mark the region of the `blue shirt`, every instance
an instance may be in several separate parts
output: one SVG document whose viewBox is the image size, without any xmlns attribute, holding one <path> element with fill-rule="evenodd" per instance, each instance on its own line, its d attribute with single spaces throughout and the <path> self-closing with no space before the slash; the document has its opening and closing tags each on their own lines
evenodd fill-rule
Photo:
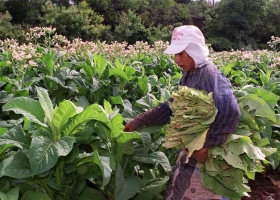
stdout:
<svg viewBox="0 0 280 200">
<path fill-rule="evenodd" d="M 236 129 L 239 122 L 240 114 L 239 106 L 231 88 L 231 84 L 227 77 L 221 72 L 217 68 L 211 61 L 207 61 L 205 65 L 200 68 L 196 68 L 192 74 L 189 72 L 184 72 L 182 78 L 179 83 L 179 85 L 186 86 L 197 89 L 202 90 L 209 92 L 213 92 L 214 96 L 215 104 L 218 110 L 218 112 L 214 121 L 211 125 L 208 131 L 204 147 L 209 147 L 222 144 L 226 141 L 228 133 L 233 133 Z M 167 101 L 161 104 L 158 109 L 157 116 L 157 124 L 166 124 L 170 122 L 170 117 L 172 113 Z M 169 100 L 172 101 L 172 99 Z"/>
</svg>

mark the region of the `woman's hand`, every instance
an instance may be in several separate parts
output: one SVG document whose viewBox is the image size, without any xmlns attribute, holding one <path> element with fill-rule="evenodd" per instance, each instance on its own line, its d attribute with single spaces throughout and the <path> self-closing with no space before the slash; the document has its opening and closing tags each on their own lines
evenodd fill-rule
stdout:
<svg viewBox="0 0 280 200">
<path fill-rule="evenodd" d="M 131 121 L 125 125 L 124 130 L 126 132 L 132 132 L 136 130 L 137 130 L 138 126 L 138 123 L 135 123 L 133 120 Z"/>
<path fill-rule="evenodd" d="M 139 128 L 144 126 L 145 122 L 146 121 L 141 120 L 141 119 L 139 116 L 135 118 L 129 122 L 125 125 L 123 130 L 126 132 L 131 132 L 135 131 Z"/>
<path fill-rule="evenodd" d="M 208 148 L 202 148 L 202 149 L 194 151 L 192 156 L 190 157 L 194 157 L 192 158 L 196 159 L 197 162 L 203 163 L 207 161 L 208 157 Z"/>
</svg>

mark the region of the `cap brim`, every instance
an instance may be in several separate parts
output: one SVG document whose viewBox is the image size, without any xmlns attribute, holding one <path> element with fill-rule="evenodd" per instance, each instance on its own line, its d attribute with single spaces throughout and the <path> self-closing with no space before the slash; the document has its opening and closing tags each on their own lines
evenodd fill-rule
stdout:
<svg viewBox="0 0 280 200">
<path fill-rule="evenodd" d="M 169 45 L 169 47 L 163 52 L 166 54 L 177 54 L 183 51 L 189 44 L 189 43 L 185 44 L 173 44 Z"/>
</svg>

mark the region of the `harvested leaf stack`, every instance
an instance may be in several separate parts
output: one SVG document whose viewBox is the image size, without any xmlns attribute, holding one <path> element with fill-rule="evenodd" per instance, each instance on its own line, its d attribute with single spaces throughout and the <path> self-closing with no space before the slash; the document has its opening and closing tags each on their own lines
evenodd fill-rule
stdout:
<svg viewBox="0 0 280 200">
<path fill-rule="evenodd" d="M 197 90 L 186 86 L 179 86 L 177 91 L 174 91 L 171 96 L 174 99 L 172 103 L 170 103 L 170 107 L 173 112 L 173 116 L 171 118 L 171 122 L 167 126 L 167 131 L 166 140 L 163 146 L 167 148 L 180 148 L 185 147 L 188 151 L 187 159 L 192 155 L 193 151 L 201 149 L 205 143 L 206 135 L 210 125 L 214 120 L 218 111 L 214 104 L 213 93 L 207 93 L 201 90 Z"/>
<path fill-rule="evenodd" d="M 273 161 L 272 157 L 277 150 L 271 143 L 272 139 L 272 126 L 276 124 L 280 124 L 280 120 L 277 121 L 274 109 L 277 104 L 279 97 L 270 92 L 260 88 L 249 88 L 238 91 L 235 95 L 238 101 L 241 113 L 240 120 L 237 130 L 233 133 L 228 135 L 227 141 L 223 145 L 212 147 L 208 152 L 208 158 L 206 163 L 201 164 L 200 173 L 200 177 L 205 187 L 220 195 L 225 196 L 233 200 L 240 200 L 242 196 L 249 196 L 250 189 L 246 184 L 248 179 L 255 179 L 255 172 L 262 172 L 267 164 L 269 164 L 268 157 Z M 207 132 L 217 113 L 213 97 L 213 93 L 207 93 L 203 91 L 192 89 L 185 86 L 179 86 L 178 90 L 172 93 L 174 100 L 170 105 L 174 115 L 171 118 L 171 122 L 167 127 L 166 142 L 162 145 L 167 148 L 180 148 L 184 147 L 188 150 L 187 159 L 191 156 L 193 151 L 201 149 L 205 142 Z"/>
<path fill-rule="evenodd" d="M 240 200 L 242 196 L 249 196 L 250 189 L 246 184 L 248 179 L 254 180 L 256 172 L 263 172 L 266 164 L 269 164 L 268 157 L 273 155 L 277 150 L 277 148 L 273 148 L 271 142 L 268 137 L 272 137 L 272 125 L 276 123 L 276 115 L 273 109 L 278 101 L 279 97 L 272 93 L 263 89 L 257 88 L 246 88 L 240 92 L 241 95 L 237 97 L 241 113 L 240 121 L 236 130 L 233 134 L 229 134 L 226 142 L 222 145 L 211 148 L 208 153 L 209 156 L 207 162 L 202 165 L 200 176 L 203 183 L 207 188 L 221 195 L 226 196 L 232 200 Z"/>
</svg>

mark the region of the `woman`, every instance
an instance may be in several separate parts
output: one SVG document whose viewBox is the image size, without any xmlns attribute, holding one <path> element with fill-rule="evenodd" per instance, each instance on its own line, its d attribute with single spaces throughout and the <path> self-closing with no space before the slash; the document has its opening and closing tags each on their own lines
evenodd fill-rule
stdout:
<svg viewBox="0 0 280 200">
<path fill-rule="evenodd" d="M 185 161 L 187 156 L 183 154 L 185 150 L 183 148 L 180 153 L 182 156 L 174 167 L 173 171 L 167 186 L 165 197 L 166 200 L 175 200 L 216 199 L 226 199 L 226 198 L 216 194 L 204 187 L 199 177 L 199 171 L 200 163 L 206 162 L 208 155 L 208 149 L 214 146 L 223 144 L 227 140 L 227 135 L 234 132 L 239 122 L 240 114 L 239 107 L 231 89 L 231 82 L 218 70 L 216 65 L 208 58 L 209 50 L 205 42 L 204 36 L 200 29 L 192 25 L 184 25 L 174 29 L 172 33 L 171 43 L 164 53 L 175 55 L 175 63 L 182 69 L 183 73 L 182 79 L 180 80 L 179 85 L 186 86 L 192 88 L 209 92 L 213 92 L 215 102 L 218 112 L 214 121 L 211 125 L 208 131 L 205 144 L 202 149 L 194 152 L 186 165 Z M 168 104 L 173 99 L 170 99 L 157 107 L 138 116 L 125 125 L 124 130 L 130 132 L 134 131 L 143 126 L 148 125 L 164 125 L 169 123 L 172 112 Z"/>
</svg>

